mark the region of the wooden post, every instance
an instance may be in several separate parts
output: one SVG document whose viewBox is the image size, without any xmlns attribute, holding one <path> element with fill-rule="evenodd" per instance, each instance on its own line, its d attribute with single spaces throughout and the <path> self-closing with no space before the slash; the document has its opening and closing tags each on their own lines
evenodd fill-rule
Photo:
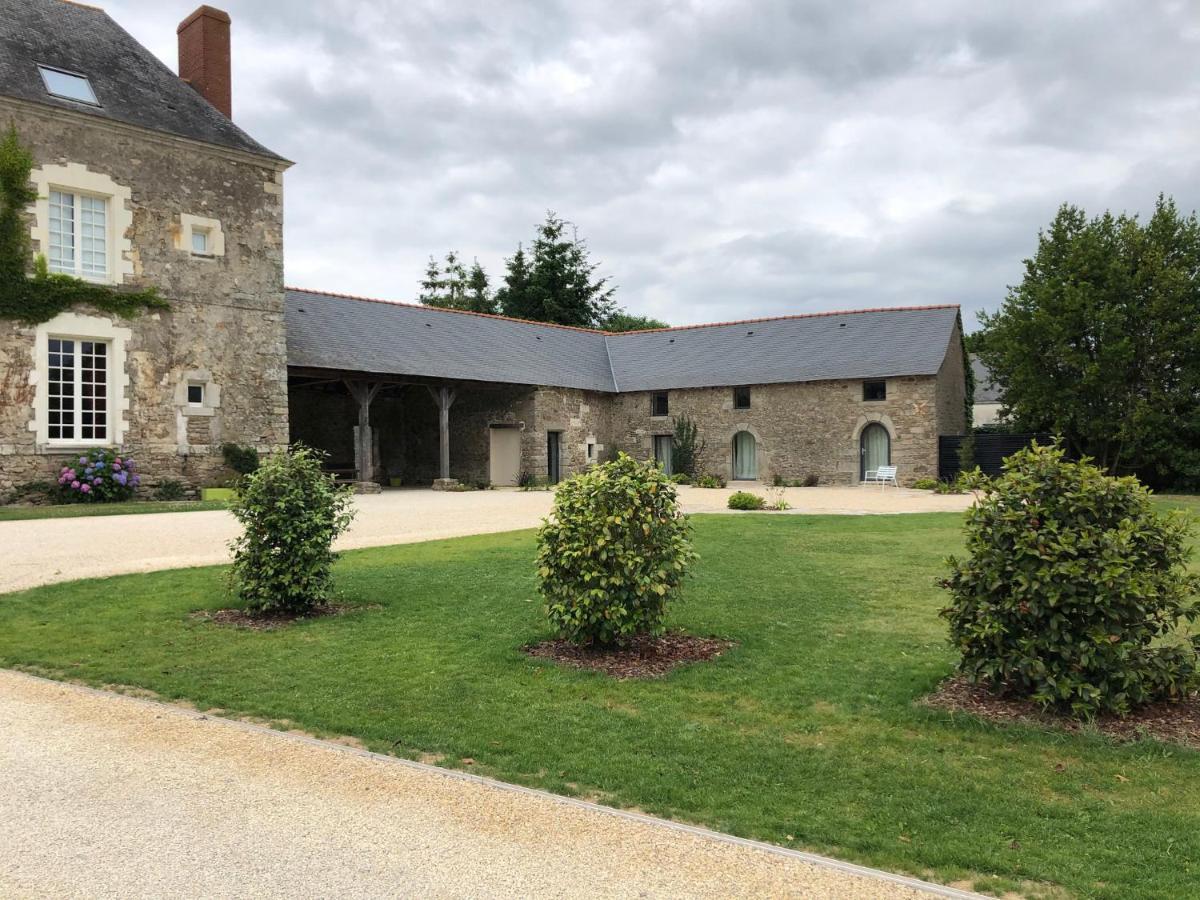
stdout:
<svg viewBox="0 0 1200 900">
<path fill-rule="evenodd" d="M 426 387 L 433 398 L 439 409 L 439 429 L 440 471 L 439 478 L 435 481 L 434 489 L 443 488 L 453 483 L 450 474 L 449 415 L 450 409 L 456 397 L 456 392 L 444 386 L 436 389 L 431 386 Z"/>
<path fill-rule="evenodd" d="M 372 384 L 363 381 L 345 380 L 345 384 L 351 395 L 358 403 L 358 424 L 354 430 L 356 481 L 361 485 L 374 482 L 375 474 L 374 439 L 370 422 L 370 406 L 383 384 Z"/>
</svg>

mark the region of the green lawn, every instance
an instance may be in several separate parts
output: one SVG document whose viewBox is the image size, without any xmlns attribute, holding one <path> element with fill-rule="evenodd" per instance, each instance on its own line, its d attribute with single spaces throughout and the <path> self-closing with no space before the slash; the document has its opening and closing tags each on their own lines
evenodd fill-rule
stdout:
<svg viewBox="0 0 1200 900">
<path fill-rule="evenodd" d="M 169 513 L 226 509 L 228 505 L 225 501 L 134 501 L 111 503 L 88 503 L 30 507 L 0 506 L 0 522 L 53 518 L 70 518 L 90 516 L 105 516 L 154 513 Z"/>
<path fill-rule="evenodd" d="M 1200 753 L 1153 742 L 1121 746 L 1099 736 L 993 726 L 913 706 L 952 669 L 935 582 L 943 555 L 961 545 L 959 515 L 813 517 L 754 515 L 695 517 L 700 563 L 671 622 L 692 632 L 733 638 L 739 645 L 720 659 L 655 681 L 621 682 L 528 659 L 518 648 L 548 633 L 534 592 L 532 532 L 521 532 L 347 553 L 337 568 L 345 599 L 383 607 L 270 632 L 236 630 L 189 618 L 190 611 L 227 605 L 220 568 L 167 572 L 53 586 L 0 598 L 0 662 L 100 684 L 134 685 L 211 708 L 293 723 L 316 733 L 357 735 L 371 748 L 458 766 L 471 757 L 476 772 L 706 825 L 732 833 L 989 890 L 1060 888 L 1065 895 L 1129 898 L 1197 896 L 1200 879 Z"/>
</svg>

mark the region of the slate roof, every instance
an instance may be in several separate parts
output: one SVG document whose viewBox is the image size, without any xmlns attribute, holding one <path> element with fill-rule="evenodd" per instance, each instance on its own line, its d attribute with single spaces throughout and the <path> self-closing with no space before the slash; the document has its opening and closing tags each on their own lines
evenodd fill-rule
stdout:
<svg viewBox="0 0 1200 900">
<path fill-rule="evenodd" d="M 936 374 L 944 360 L 958 316 L 958 306 L 911 307 L 817 314 L 617 334 L 288 288 L 286 302 L 288 362 L 290 366 L 568 387 L 608 392 Z"/>
<path fill-rule="evenodd" d="M 613 379 L 602 333 L 501 318 L 289 289 L 286 298 L 287 352 L 290 366 L 340 369 L 377 374 L 418 375 L 441 378 L 558 386 L 612 392 Z"/>
<path fill-rule="evenodd" d="M 255 141 L 194 90 L 100 9 L 61 0 L 0 0 L 0 94 L 216 145 L 282 159 Z M 87 76 L 101 106 L 95 106 L 49 95 L 39 73 L 38 63 Z"/>
<path fill-rule="evenodd" d="M 970 361 L 975 382 L 974 403 L 1001 403 L 1001 392 L 999 387 L 993 383 L 991 373 L 977 355 L 972 355 Z"/>
</svg>

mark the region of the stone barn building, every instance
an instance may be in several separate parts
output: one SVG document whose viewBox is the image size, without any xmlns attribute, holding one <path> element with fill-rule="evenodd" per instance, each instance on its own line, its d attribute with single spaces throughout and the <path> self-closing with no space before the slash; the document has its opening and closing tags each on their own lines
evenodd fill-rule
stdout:
<svg viewBox="0 0 1200 900">
<path fill-rule="evenodd" d="M 0 0 L 0 126 L 10 122 L 36 159 L 32 178 L 39 197 L 26 212 L 34 254 L 44 256 L 51 270 L 114 286 L 157 287 L 170 307 L 126 320 L 79 307 L 34 326 L 0 318 L 0 496 L 20 483 L 47 479 L 63 461 L 91 446 L 122 447 L 137 458 L 148 485 L 169 478 L 200 487 L 224 476 L 220 447 L 227 442 L 269 452 L 298 439 L 328 452 L 330 469 L 362 483 L 447 486 L 455 480 L 515 485 L 523 476 L 555 481 L 621 451 L 670 464 L 672 435 L 679 416 L 693 419 L 703 445 L 697 469 L 733 480 L 818 479 L 826 483 L 856 483 L 866 468 L 895 463 L 903 481 L 937 473 L 938 435 L 965 431 L 965 376 L 959 310 L 952 306 L 863 310 L 616 334 L 298 290 L 283 285 L 283 172 L 291 165 L 231 122 L 229 16 L 202 6 L 178 27 L 180 74 L 170 71 L 101 10 L 60 0 Z"/>
</svg>

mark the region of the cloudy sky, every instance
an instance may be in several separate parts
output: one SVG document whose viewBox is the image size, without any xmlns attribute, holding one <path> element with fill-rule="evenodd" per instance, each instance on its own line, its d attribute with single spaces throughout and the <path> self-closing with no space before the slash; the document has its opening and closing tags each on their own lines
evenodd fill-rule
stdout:
<svg viewBox="0 0 1200 900">
<path fill-rule="evenodd" d="M 297 163 L 287 176 L 286 280 L 292 285 L 412 301 L 426 260 L 451 248 L 478 258 L 498 281 L 504 260 L 550 208 L 576 223 L 627 308 L 677 324 L 828 309 L 951 302 L 962 303 L 970 329 L 978 309 L 995 309 L 1059 203 L 1146 212 L 1160 190 L 1192 210 L 1200 188 L 1200 7 L 1194 0 L 1066 0 L 972 3 L 965 0 L 689 2 L 594 0 L 509 2 L 227 0 L 234 27 L 234 118 L 258 140 Z M 99 0 L 108 12 L 174 68 L 176 24 L 196 5 L 188 0 Z"/>
</svg>

